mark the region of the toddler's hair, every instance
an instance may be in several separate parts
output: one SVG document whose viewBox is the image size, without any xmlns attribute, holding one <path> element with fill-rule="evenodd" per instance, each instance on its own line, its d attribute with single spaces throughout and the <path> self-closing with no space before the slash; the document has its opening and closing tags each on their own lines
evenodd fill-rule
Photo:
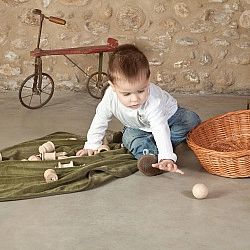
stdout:
<svg viewBox="0 0 250 250">
<path fill-rule="evenodd" d="M 146 57 L 142 51 L 138 49 L 135 45 L 131 44 L 122 44 L 124 45 L 117 46 L 114 51 L 110 57 L 107 71 L 111 82 L 115 84 L 118 79 L 125 79 L 129 81 L 134 81 L 139 80 L 144 78 L 148 79 L 150 76 L 150 72 L 149 63 Z"/>
</svg>

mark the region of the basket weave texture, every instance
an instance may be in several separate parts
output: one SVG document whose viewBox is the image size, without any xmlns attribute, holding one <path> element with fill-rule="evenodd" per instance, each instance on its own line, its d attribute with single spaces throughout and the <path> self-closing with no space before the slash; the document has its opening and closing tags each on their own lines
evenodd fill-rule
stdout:
<svg viewBox="0 0 250 250">
<path fill-rule="evenodd" d="M 236 178 L 241 178 L 250 177 L 250 110 L 239 110 L 241 111 L 232 112 L 217 116 L 209 119 L 203 122 L 188 133 L 187 140 L 188 145 L 194 152 L 201 164 L 209 173 L 225 177 Z"/>
</svg>

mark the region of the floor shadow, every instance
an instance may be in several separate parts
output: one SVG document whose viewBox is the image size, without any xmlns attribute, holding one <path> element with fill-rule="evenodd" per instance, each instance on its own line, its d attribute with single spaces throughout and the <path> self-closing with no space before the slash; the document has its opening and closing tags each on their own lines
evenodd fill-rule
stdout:
<svg viewBox="0 0 250 250">
<path fill-rule="evenodd" d="M 221 190 L 219 191 L 213 192 L 209 192 L 207 197 L 204 199 L 215 199 L 219 198 L 223 196 L 226 196 L 228 192 L 226 191 Z M 196 199 L 193 195 L 191 190 L 189 191 L 186 190 L 182 192 L 183 195 L 189 198 Z"/>
</svg>

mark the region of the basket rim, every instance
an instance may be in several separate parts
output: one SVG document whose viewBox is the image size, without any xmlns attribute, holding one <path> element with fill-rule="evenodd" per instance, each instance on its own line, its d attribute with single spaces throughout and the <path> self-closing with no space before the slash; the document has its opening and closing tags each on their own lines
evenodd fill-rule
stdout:
<svg viewBox="0 0 250 250">
<path fill-rule="evenodd" d="M 212 121 L 229 116 L 233 115 L 234 114 L 235 115 L 243 113 L 249 113 L 250 115 L 250 110 L 236 110 L 238 111 L 233 111 L 221 114 L 210 118 L 204 121 L 191 130 L 189 132 L 187 135 L 186 140 L 189 147 L 195 150 L 201 149 L 204 153 L 211 155 L 213 155 L 222 156 L 226 158 L 229 157 L 240 157 L 248 155 L 250 156 L 250 149 L 246 149 L 234 151 L 230 151 L 226 152 L 218 151 L 202 147 L 193 142 L 190 137 L 192 133 L 193 133 L 198 129 L 202 128 L 203 127 Z M 250 136 L 250 132 L 249 130 L 249 134 L 245 134 Z"/>
</svg>

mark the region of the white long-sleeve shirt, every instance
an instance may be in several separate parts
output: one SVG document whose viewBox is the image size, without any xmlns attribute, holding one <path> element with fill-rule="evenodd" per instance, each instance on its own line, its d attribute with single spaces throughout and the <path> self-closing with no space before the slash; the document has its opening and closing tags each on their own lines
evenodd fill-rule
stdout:
<svg viewBox="0 0 250 250">
<path fill-rule="evenodd" d="M 137 109 L 128 108 L 119 101 L 116 94 L 111 87 L 107 89 L 103 98 L 97 107 L 95 115 L 87 135 L 87 140 L 84 146 L 85 149 L 91 149 L 96 150 L 101 144 L 110 120 L 115 116 L 125 127 L 137 128 L 148 132 L 152 132 L 159 152 L 158 157 L 159 161 L 162 159 L 171 159 L 176 162 L 177 157 L 173 150 L 170 138 L 170 130 L 168 124 L 168 119 L 177 111 L 178 107 L 176 99 L 156 85 L 151 83 L 148 90 L 149 94 L 146 102 Z"/>
</svg>

